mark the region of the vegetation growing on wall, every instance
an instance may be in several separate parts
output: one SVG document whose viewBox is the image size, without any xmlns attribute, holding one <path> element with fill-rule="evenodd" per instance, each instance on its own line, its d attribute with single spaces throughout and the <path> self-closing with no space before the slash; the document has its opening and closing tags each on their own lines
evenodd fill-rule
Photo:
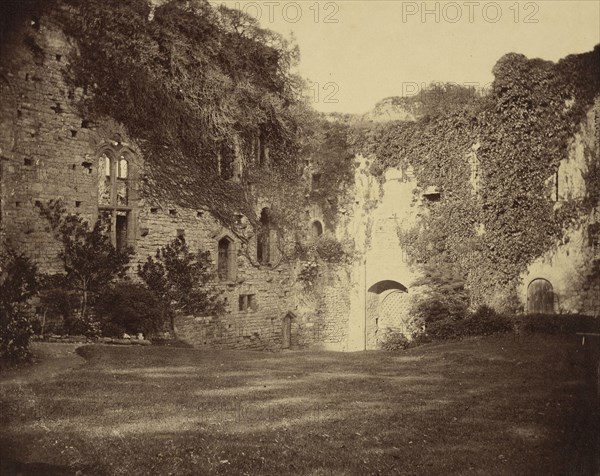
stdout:
<svg viewBox="0 0 600 476">
<path fill-rule="evenodd" d="M 238 10 L 209 4 L 206 0 L 169 0 L 157 6 L 146 0 L 53 0 L 44 2 L 25 0 L 19 11 L 28 5 L 38 21 L 57 23 L 78 47 L 69 58 L 65 74 L 71 89 L 69 96 L 76 101 L 87 125 L 91 128 L 108 116 L 125 125 L 128 133 L 140 146 L 149 166 L 146 184 L 154 194 L 192 208 L 207 208 L 226 225 L 233 225 L 235 213 L 243 212 L 254 224 L 256 220 L 253 196 L 246 193 L 245 180 L 253 169 L 265 168 L 298 178 L 301 173 L 299 155 L 312 137 L 313 113 L 302 99 L 303 82 L 290 72 L 298 57 L 298 47 L 280 35 L 259 27 L 257 20 Z M 232 164 L 233 155 L 241 157 L 246 175 L 238 179 Z M 14 28 L 15 21 L 2 21 L 2 29 Z M 20 22 L 29 26 L 29 17 Z"/>
<path fill-rule="evenodd" d="M 318 144 L 312 152 L 312 163 L 313 171 L 319 174 L 319 184 L 311 190 L 310 197 L 311 201 L 318 204 L 323 212 L 326 228 L 333 229 L 341 211 L 349 201 L 348 192 L 354 180 L 355 160 L 354 151 L 350 143 L 350 126 L 341 122 L 324 120 L 319 122 L 320 134 Z"/>
<path fill-rule="evenodd" d="M 415 258 L 425 262 L 458 264 L 467 275 L 467 283 L 473 303 L 484 302 L 494 295 L 502 296 L 508 306 L 519 275 L 531 261 L 551 248 L 577 216 L 588 213 L 597 203 L 598 183 L 589 171 L 587 178 L 587 198 L 554 205 L 547 180 L 556 173 L 560 160 L 566 157 L 569 140 L 577 131 L 600 89 L 600 46 L 592 52 L 567 57 L 556 64 L 540 60 L 529 60 L 522 55 L 510 54 L 502 58 L 494 68 L 495 80 L 489 94 L 460 108 L 450 108 L 412 123 L 391 123 L 360 128 L 355 139 L 359 150 L 376 158 L 371 171 L 381 177 L 388 166 L 405 168 L 412 164 L 421 191 L 430 186 L 437 187 L 441 194 L 440 201 L 425 201 L 429 211 L 418 229 L 400 235 L 403 244 L 410 247 Z M 471 187 L 469 156 L 475 159 L 482 186 L 477 194 Z"/>
<path fill-rule="evenodd" d="M 350 264 L 352 257 L 349 246 L 345 246 L 335 238 L 328 236 L 322 236 L 308 246 L 304 247 L 299 243 L 296 250 L 296 256 L 300 262 L 300 267 L 297 278 L 303 285 L 306 290 L 312 290 L 321 274 L 323 265 L 329 265 Z"/>
<path fill-rule="evenodd" d="M 9 9 L 1 24 L 3 33 L 25 26 L 27 44 L 38 48 L 40 25 L 56 24 L 72 39 L 76 47 L 68 58 L 64 73 L 70 88 L 69 96 L 77 105 L 87 127 L 95 127 L 109 117 L 124 125 L 128 135 L 139 145 L 148 166 L 140 177 L 142 190 L 151 190 L 152 196 L 169 200 L 189 208 L 207 209 L 227 227 L 237 229 L 240 214 L 247 217 L 255 232 L 260 227 L 256 201 L 268 203 L 277 226 L 287 232 L 303 222 L 302 205 L 316 203 L 325 208 L 330 226 L 339 207 L 341 184 L 351 178 L 351 156 L 344 147 L 346 130 L 321 118 L 307 105 L 303 96 L 304 82 L 290 72 L 298 57 L 297 45 L 278 34 L 260 27 L 255 19 L 239 10 L 213 6 L 205 0 L 170 0 L 157 4 L 146 0 L 47 0 L 25 0 L 18 8 Z M 323 169 L 324 192 L 308 197 L 303 177 L 305 161 L 310 155 Z M 232 159 L 237 152 L 242 162 L 243 177 L 228 178 L 234 173 Z M 236 229 L 239 234 L 253 235 L 252 231 Z"/>
</svg>

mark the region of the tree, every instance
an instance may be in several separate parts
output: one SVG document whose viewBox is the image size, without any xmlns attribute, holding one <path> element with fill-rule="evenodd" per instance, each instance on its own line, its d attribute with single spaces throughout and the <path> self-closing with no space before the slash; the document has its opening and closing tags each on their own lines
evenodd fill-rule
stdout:
<svg viewBox="0 0 600 476">
<path fill-rule="evenodd" d="M 467 315 L 469 300 L 469 295 L 465 287 L 464 277 L 458 268 L 448 263 L 438 262 L 423 265 L 423 276 L 414 283 L 414 287 L 423 286 L 427 289 L 414 301 L 412 311 L 415 317 L 415 324 L 418 328 L 423 324 L 427 329 L 433 324 L 443 321 L 449 321 L 453 322 L 463 320 Z"/>
<path fill-rule="evenodd" d="M 155 293 L 162 303 L 162 313 L 163 319 L 169 318 L 172 331 L 174 328 L 174 318 L 177 313 L 200 313 L 206 315 L 213 315 L 222 313 L 225 307 L 224 301 L 220 297 L 216 290 L 209 288 L 208 284 L 214 279 L 212 262 L 208 251 L 190 252 L 187 244 L 183 238 L 177 238 L 157 251 L 155 257 L 149 256 L 143 266 L 138 266 L 138 273 L 149 289 Z"/>
<path fill-rule="evenodd" d="M 30 338 L 33 332 L 31 324 L 31 310 L 26 302 L 36 293 L 38 287 L 37 268 L 25 255 L 18 253 L 11 249 L 0 249 L 0 358 L 6 358 L 12 360 L 23 360 L 29 355 L 28 348 Z"/>
<path fill-rule="evenodd" d="M 115 278 L 124 276 L 133 250 L 129 248 L 118 250 L 112 245 L 108 232 L 108 225 L 99 218 L 90 230 L 89 223 L 80 216 L 75 214 L 68 214 L 60 201 L 51 200 L 47 206 L 42 206 L 40 212 L 48 221 L 55 235 L 63 243 L 63 248 L 58 255 L 64 264 L 65 276 L 65 284 L 76 290 L 80 298 L 80 318 L 85 321 L 90 302 L 98 293 L 109 285 Z"/>
</svg>

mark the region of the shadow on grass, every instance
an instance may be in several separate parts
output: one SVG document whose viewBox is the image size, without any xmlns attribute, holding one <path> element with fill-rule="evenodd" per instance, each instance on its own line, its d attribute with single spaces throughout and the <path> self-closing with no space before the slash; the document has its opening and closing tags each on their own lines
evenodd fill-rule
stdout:
<svg viewBox="0 0 600 476">
<path fill-rule="evenodd" d="M 588 448 L 572 438 L 572 423 L 577 408 L 588 398 L 585 392 L 585 357 L 573 344 L 557 339 L 517 340 L 505 337 L 428 346 L 401 353 L 372 352 L 360 354 L 304 353 L 263 354 L 250 352 L 211 352 L 188 349 L 85 346 L 79 351 L 87 360 L 86 365 L 56 379 L 24 386 L 2 386 L 0 396 L 3 406 L 1 440 L 3 457 L 26 463 L 42 462 L 64 468 L 78 468 L 81 474 L 385 474 L 561 474 L 575 458 L 586 469 Z"/>
</svg>

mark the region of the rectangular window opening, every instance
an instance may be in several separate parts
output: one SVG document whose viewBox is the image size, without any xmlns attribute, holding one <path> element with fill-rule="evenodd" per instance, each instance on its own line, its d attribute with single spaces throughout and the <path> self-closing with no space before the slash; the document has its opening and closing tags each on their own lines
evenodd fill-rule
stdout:
<svg viewBox="0 0 600 476">
<path fill-rule="evenodd" d="M 251 311 L 256 311 L 257 309 L 257 305 L 256 296 L 253 294 L 249 295 L 248 296 L 248 306 Z"/>
<path fill-rule="evenodd" d="M 116 217 L 116 242 L 115 246 L 117 250 L 121 250 L 128 246 L 128 212 L 118 211 Z"/>
<path fill-rule="evenodd" d="M 248 307 L 248 296 L 246 295 L 239 295 L 239 305 L 238 307 L 239 311 L 243 312 L 247 311 Z"/>
<path fill-rule="evenodd" d="M 321 186 L 321 179 L 322 175 L 320 173 L 316 173 L 312 175 L 312 190 L 318 190 Z"/>
<path fill-rule="evenodd" d="M 255 294 L 239 294 L 239 304 L 238 308 L 240 312 L 255 311 L 257 310 L 257 303 Z"/>
</svg>

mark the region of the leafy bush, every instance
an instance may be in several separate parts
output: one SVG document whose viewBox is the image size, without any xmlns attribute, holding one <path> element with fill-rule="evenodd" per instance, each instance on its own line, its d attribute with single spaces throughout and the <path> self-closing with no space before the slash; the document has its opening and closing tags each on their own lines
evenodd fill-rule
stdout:
<svg viewBox="0 0 600 476">
<path fill-rule="evenodd" d="M 434 323 L 440 321 L 459 321 L 464 319 L 467 314 L 467 304 L 460 296 L 450 295 L 430 294 L 418 300 L 413 309 L 416 315 L 420 317 L 426 327 Z"/>
<path fill-rule="evenodd" d="M 534 314 L 519 316 L 516 324 L 520 331 L 528 333 L 537 333 L 558 335 L 559 334 L 574 334 L 578 332 L 600 333 L 600 319 L 595 317 L 577 314 Z"/>
<path fill-rule="evenodd" d="M 29 258 L 10 249 L 0 250 L 0 358 L 12 361 L 18 361 L 26 359 L 29 355 L 28 347 L 30 338 L 33 333 L 32 324 L 31 324 L 33 313 L 27 302 L 35 293 L 38 287 L 37 268 Z"/>
<path fill-rule="evenodd" d="M 39 327 L 38 334 L 55 334 L 78 335 L 82 333 L 79 323 L 80 320 L 77 315 L 77 311 L 80 305 L 80 299 L 77 293 L 69 287 L 66 281 L 65 275 L 60 274 L 44 275 L 41 279 L 40 303 L 43 311 L 41 322 L 38 323 Z"/>
<path fill-rule="evenodd" d="M 188 246 L 183 238 L 177 238 L 157 251 L 155 257 L 149 257 L 143 266 L 138 266 L 138 274 L 158 299 L 158 308 L 163 319 L 169 318 L 171 323 L 171 329 L 174 330 L 174 318 L 177 313 L 200 313 L 206 315 L 215 315 L 220 314 L 225 310 L 225 305 L 218 291 L 209 287 L 209 282 L 213 279 L 212 264 L 209 251 L 191 253 Z"/>
<path fill-rule="evenodd" d="M 443 340 L 460 339 L 464 333 L 464 320 L 459 320 L 444 319 L 442 320 L 435 321 L 426 326 L 425 333 L 432 340 Z"/>
<path fill-rule="evenodd" d="M 487 336 L 502 333 L 510 332 L 514 330 L 514 323 L 512 317 L 497 312 L 488 306 L 482 305 L 473 313 L 460 318 L 446 318 L 430 322 L 426 327 L 425 333 L 428 338 L 434 340 L 442 340 L 459 339 L 472 336 Z"/>
<path fill-rule="evenodd" d="M 427 327 L 434 322 L 446 320 L 455 321 L 462 320 L 467 316 L 469 299 L 465 287 L 464 278 L 454 265 L 446 263 L 425 264 L 423 277 L 416 282 L 416 286 L 427 286 L 427 291 L 418 297 L 412 307 L 412 313 L 415 317 L 415 327 L 425 326 Z"/>
<path fill-rule="evenodd" d="M 133 334 L 142 333 L 146 336 L 150 335 L 163 329 L 164 323 L 161 311 L 161 301 L 144 285 L 125 281 L 116 283 L 104 291 L 99 297 L 95 305 L 96 316 L 100 322 L 103 335 L 112 337 L 116 336 L 120 337 L 124 333 Z"/>
<path fill-rule="evenodd" d="M 118 250 L 112 245 L 107 229 L 108 224 L 98 219 L 92 227 L 80 216 L 75 214 L 68 214 L 61 202 L 52 200 L 45 206 L 41 207 L 40 212 L 43 217 L 47 219 L 55 235 L 62 243 L 63 247 L 58 256 L 63 263 L 65 272 L 61 286 L 76 293 L 80 298 L 79 315 L 82 326 L 89 332 L 93 331 L 93 325 L 90 329 L 91 321 L 87 315 L 89 307 L 93 305 L 95 297 L 114 281 L 118 277 L 123 277 L 127 269 L 132 250 L 128 248 Z"/>
<path fill-rule="evenodd" d="M 492 335 L 500 333 L 510 332 L 514 330 L 514 324 L 513 320 L 510 316 L 496 312 L 495 310 L 488 306 L 482 305 L 463 322 L 463 335 L 468 336 L 483 336 Z"/>
<path fill-rule="evenodd" d="M 392 329 L 387 328 L 380 342 L 380 345 L 383 350 L 392 351 L 402 350 L 407 348 L 412 344 L 405 335 L 399 331 Z"/>
</svg>

